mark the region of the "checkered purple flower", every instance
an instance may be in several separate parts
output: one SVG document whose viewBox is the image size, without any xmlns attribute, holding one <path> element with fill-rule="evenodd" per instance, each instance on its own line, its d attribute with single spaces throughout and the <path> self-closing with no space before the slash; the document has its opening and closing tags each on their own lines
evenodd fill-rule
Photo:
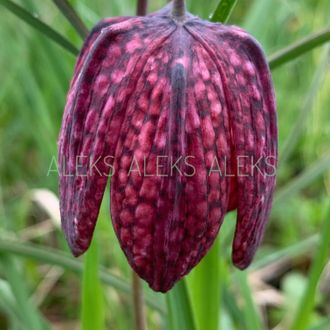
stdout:
<svg viewBox="0 0 330 330">
<path fill-rule="evenodd" d="M 198 263 L 212 246 L 227 212 L 237 208 L 237 223 L 233 247 L 233 263 L 242 270 L 249 265 L 262 238 L 269 213 L 275 184 L 275 172 L 277 161 L 277 125 L 275 100 L 269 68 L 262 50 L 257 42 L 241 28 L 207 22 L 187 13 L 182 17 L 176 17 L 168 6 L 160 12 L 144 17 L 117 17 L 103 20 L 93 30 L 87 39 L 80 54 L 68 95 L 59 141 L 60 193 L 62 225 L 73 254 L 78 257 L 88 249 L 109 175 L 111 171 L 111 213 L 113 225 L 121 246 L 131 266 L 154 290 L 166 292 Z"/>
</svg>

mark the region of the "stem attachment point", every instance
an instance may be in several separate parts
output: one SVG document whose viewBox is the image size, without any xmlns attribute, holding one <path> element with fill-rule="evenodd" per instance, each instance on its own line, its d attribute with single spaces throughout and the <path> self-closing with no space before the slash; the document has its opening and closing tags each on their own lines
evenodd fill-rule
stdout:
<svg viewBox="0 0 330 330">
<path fill-rule="evenodd" d="M 173 2 L 172 15 L 176 20 L 180 21 L 184 20 L 184 19 L 186 15 L 186 7 L 185 0 L 174 0 Z"/>
</svg>

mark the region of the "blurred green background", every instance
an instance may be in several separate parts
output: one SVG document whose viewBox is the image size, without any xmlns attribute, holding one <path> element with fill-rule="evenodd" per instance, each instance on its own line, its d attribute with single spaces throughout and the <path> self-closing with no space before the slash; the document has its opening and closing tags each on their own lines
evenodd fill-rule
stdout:
<svg viewBox="0 0 330 330">
<path fill-rule="evenodd" d="M 134 323 L 130 291 L 131 272 L 115 238 L 109 219 L 109 192 L 106 192 L 96 233 L 100 262 L 104 270 L 102 288 L 92 273 L 82 276 L 83 260 L 75 261 L 67 254 L 68 250 L 59 226 L 57 204 L 57 177 L 52 160 L 57 154 L 57 139 L 67 92 L 76 58 L 19 19 L 0 5 L 0 270 L 0 329 L 124 329 L 134 329 Z M 280 155 L 280 164 L 277 193 L 266 236 L 253 265 L 244 274 L 231 267 L 230 249 L 234 226 L 234 214 L 228 215 L 217 244 L 200 266 L 189 275 L 186 284 L 196 329 L 202 330 L 223 329 L 277 329 L 325 329 L 330 329 L 330 266 L 323 267 L 329 255 L 329 247 L 325 242 L 323 260 L 318 254 L 323 222 L 329 222 L 330 162 L 330 50 L 328 45 L 324 45 L 294 61 L 277 68 L 273 73 L 278 104 Z M 239 0 L 228 23 L 242 26 L 260 41 L 268 55 L 305 36 L 330 25 L 330 0 Z M 145 295 L 148 301 L 147 318 L 150 329 L 190 329 L 185 321 L 185 306 L 181 304 L 182 291 L 176 290 L 167 298 L 145 287 Z M 70 2 L 90 29 L 103 16 L 131 15 L 135 14 L 136 2 L 131 0 L 76 0 Z M 83 42 L 52 1 L 23 0 L 16 2 L 65 36 L 79 48 Z M 191 12 L 207 19 L 216 7 L 218 0 L 191 1 L 187 3 Z M 93 319 L 93 303 L 99 303 L 104 313 L 99 318 L 105 319 L 105 326 L 95 324 L 90 328 L 85 318 Z M 166 1 L 152 0 L 150 10 L 160 9 Z M 319 257 L 321 266 L 318 277 L 315 264 Z M 301 301 L 311 304 L 310 308 L 303 310 Z M 48 248 L 54 249 L 51 255 L 42 255 Z M 298 319 L 307 318 L 300 326 Z"/>
</svg>

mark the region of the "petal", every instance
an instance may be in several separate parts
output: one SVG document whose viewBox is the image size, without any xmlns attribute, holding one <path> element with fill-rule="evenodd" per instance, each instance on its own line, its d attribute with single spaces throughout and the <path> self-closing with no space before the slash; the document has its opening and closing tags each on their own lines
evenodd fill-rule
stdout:
<svg viewBox="0 0 330 330">
<path fill-rule="evenodd" d="M 262 238 L 266 222 L 268 218 L 273 193 L 275 185 L 275 171 L 277 163 L 277 134 L 275 100 L 269 69 L 262 51 L 258 44 L 245 32 L 238 28 L 202 22 L 195 21 L 187 24 L 187 28 L 203 45 L 213 59 L 217 64 L 218 70 L 221 74 L 230 118 L 232 147 L 235 157 L 236 176 L 238 196 L 232 193 L 229 209 L 233 207 L 233 202 L 237 196 L 238 215 L 236 231 L 233 246 L 233 260 L 236 266 L 243 269 L 249 265 Z"/>
<path fill-rule="evenodd" d="M 116 149 L 115 166 L 119 171 L 111 180 L 111 210 L 114 227 L 122 247 L 131 265 L 141 277 L 145 279 L 154 290 L 165 292 L 194 267 L 206 253 L 212 244 L 218 232 L 228 205 L 228 181 L 222 178 L 219 173 L 209 174 L 212 163 L 217 154 L 222 157 L 222 166 L 226 157 L 230 157 L 229 139 L 230 135 L 228 112 L 224 109 L 224 94 L 219 84 L 220 76 L 209 56 L 181 26 L 176 31 L 148 61 L 134 92 L 137 106 L 129 105 L 127 113 L 127 126 L 123 126 L 122 137 Z"/>
<path fill-rule="evenodd" d="M 126 112 L 126 105 L 132 94 L 137 80 L 146 61 L 150 54 L 162 40 L 159 34 L 168 35 L 173 29 L 164 19 L 155 27 L 153 21 L 140 18 L 132 18 L 125 20 L 118 19 L 119 23 L 111 24 L 106 23 L 101 29 L 96 29 L 88 39 L 77 63 L 77 67 L 69 93 L 59 140 L 60 200 L 62 223 L 69 245 L 76 256 L 82 254 L 89 246 L 95 225 L 107 180 L 113 162 L 113 158 Z M 147 39 L 146 35 L 157 40 Z M 144 50 L 148 44 L 148 51 Z M 156 27 L 158 40 L 155 33 Z"/>
<path fill-rule="evenodd" d="M 233 261 L 237 267 L 244 269 L 250 264 L 263 236 L 269 215 L 276 182 L 277 150 L 277 124 L 275 98 L 269 68 L 264 54 L 257 42 L 240 29 L 232 30 L 234 36 L 232 46 L 231 62 L 235 58 L 234 53 L 238 56 L 240 64 L 231 63 L 235 68 L 236 85 L 240 93 L 233 100 L 234 109 L 233 113 L 233 139 L 235 143 L 236 156 L 245 155 L 242 164 L 242 175 L 238 175 L 238 214 L 237 225 L 233 247 Z"/>
<path fill-rule="evenodd" d="M 111 18 L 107 18 L 103 19 L 94 26 L 85 40 L 79 55 L 77 61 L 75 68 L 75 73 L 77 73 L 81 71 L 82 66 L 89 55 L 89 53 L 96 40 L 99 36 L 103 29 L 109 29 L 109 27 L 113 25 L 124 21 L 129 19 L 131 17 L 113 17 Z M 73 78 L 72 83 L 74 83 L 75 82 L 79 75 L 75 74 Z"/>
</svg>

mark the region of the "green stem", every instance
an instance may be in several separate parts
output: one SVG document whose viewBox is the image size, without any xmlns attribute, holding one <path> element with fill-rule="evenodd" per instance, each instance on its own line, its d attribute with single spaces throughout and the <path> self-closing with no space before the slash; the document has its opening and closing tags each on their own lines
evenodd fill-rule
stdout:
<svg viewBox="0 0 330 330">
<path fill-rule="evenodd" d="M 145 311 L 144 305 L 143 290 L 142 286 L 141 281 L 137 274 L 133 271 L 132 274 L 132 281 L 133 301 L 134 311 L 136 330 L 147 330 L 147 327 Z"/>
<path fill-rule="evenodd" d="M 263 329 L 263 326 L 254 300 L 248 280 L 247 273 L 246 271 L 238 271 L 237 274 L 238 286 L 239 286 L 244 303 L 243 311 L 247 327 L 247 329 L 259 330 Z"/>
<path fill-rule="evenodd" d="M 217 329 L 219 323 L 220 313 L 221 288 L 224 278 L 221 276 L 224 269 L 226 265 L 220 266 L 225 263 L 220 255 L 220 240 L 217 239 L 208 253 L 197 267 L 190 274 L 186 281 L 190 297 L 192 310 L 195 318 L 197 329 Z"/>
<path fill-rule="evenodd" d="M 85 39 L 89 33 L 88 29 L 82 20 L 71 5 L 67 0 L 52 0 L 55 4 L 71 24 L 75 29 L 82 39 Z"/>
<path fill-rule="evenodd" d="M 186 7 L 185 0 L 175 0 L 173 1 L 172 16 L 174 17 L 179 20 L 180 20 L 184 19 L 186 12 Z"/>
<path fill-rule="evenodd" d="M 17 16 L 34 28 L 65 49 L 75 55 L 79 54 L 79 50 L 69 41 L 57 32 L 47 25 L 32 15 L 26 10 L 20 6 L 9 0 L 0 0 L 0 5 L 3 5 L 5 7 L 15 15 Z"/>
<path fill-rule="evenodd" d="M 310 51 L 326 42 L 330 41 L 330 28 L 327 28 L 319 32 L 311 35 L 281 50 L 270 56 L 269 61 L 270 69 L 274 69 L 285 63 L 293 60 L 309 51 Z"/>
<path fill-rule="evenodd" d="M 176 285 L 171 291 L 166 294 L 167 305 L 168 309 L 168 320 L 169 324 L 167 328 L 173 330 L 196 330 L 196 328 L 194 316 L 186 283 L 184 278 L 180 281 Z"/>
<path fill-rule="evenodd" d="M 81 324 L 82 330 L 103 330 L 105 326 L 105 320 L 104 299 L 103 292 L 99 277 L 99 257 L 97 241 L 97 237 L 94 238 L 89 249 L 85 255 L 84 264 L 84 268 L 82 284 L 82 297 L 81 320 Z"/>
<path fill-rule="evenodd" d="M 321 239 L 319 247 L 316 251 L 317 251 L 312 265 L 310 271 L 308 285 L 306 289 L 302 300 L 301 301 L 292 326 L 290 330 L 306 330 L 309 326 L 309 321 L 311 317 L 315 303 L 315 298 L 318 284 L 322 274 L 324 268 L 328 262 L 330 242 L 330 222 L 329 218 L 330 214 L 330 208 L 329 206 L 327 212 L 324 218 L 324 222 L 321 231 Z"/>
</svg>

